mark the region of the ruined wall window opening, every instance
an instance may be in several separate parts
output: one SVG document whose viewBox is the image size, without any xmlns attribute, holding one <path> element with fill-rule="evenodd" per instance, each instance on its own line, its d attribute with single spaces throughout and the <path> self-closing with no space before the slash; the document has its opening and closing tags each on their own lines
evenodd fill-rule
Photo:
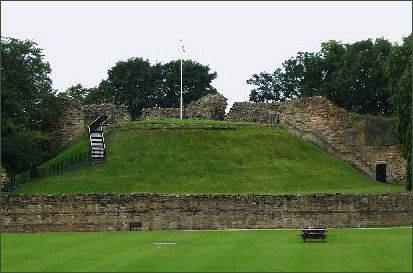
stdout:
<svg viewBox="0 0 413 273">
<path fill-rule="evenodd" d="M 133 222 L 129 223 L 129 231 L 141 231 L 143 228 L 142 222 Z"/>
<path fill-rule="evenodd" d="M 376 180 L 380 182 L 386 183 L 386 164 L 380 163 L 381 164 L 376 164 Z"/>
</svg>

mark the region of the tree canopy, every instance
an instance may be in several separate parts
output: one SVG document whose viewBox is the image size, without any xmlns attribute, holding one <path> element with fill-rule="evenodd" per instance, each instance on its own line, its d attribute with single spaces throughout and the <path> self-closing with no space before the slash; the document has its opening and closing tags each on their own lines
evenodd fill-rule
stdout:
<svg viewBox="0 0 413 273">
<path fill-rule="evenodd" d="M 402 150 L 407 161 L 406 182 L 406 186 L 408 190 L 412 190 L 412 81 L 413 73 L 412 69 L 413 61 L 413 38 L 411 34 L 410 36 L 404 39 L 403 45 L 394 48 L 391 53 L 391 57 L 386 67 L 386 73 L 391 80 L 389 86 L 391 97 L 391 101 L 398 119 L 397 121 L 396 132 L 401 145 Z"/>
<path fill-rule="evenodd" d="M 1 147 L 1 153 L 2 165 L 8 172 L 16 172 L 26 169 L 32 164 L 34 164 L 53 153 L 53 148 L 49 141 L 53 137 L 51 132 L 52 124 L 52 119 L 56 112 L 54 105 L 54 96 L 55 92 L 52 89 L 50 75 L 51 70 L 49 63 L 45 61 L 41 49 L 37 47 L 37 44 L 29 40 L 21 41 L 16 39 L 1 37 L 1 132 L 2 136 Z"/>
<path fill-rule="evenodd" d="M 126 106 L 133 118 L 138 118 L 141 114 L 142 109 L 153 107 L 179 107 L 180 97 L 180 61 L 175 60 L 164 64 L 159 63 L 151 65 L 149 61 L 141 58 L 131 58 L 124 61 L 119 61 L 113 67 L 108 70 L 108 75 L 107 79 L 102 80 L 98 87 L 86 88 L 79 84 L 71 87 L 58 95 L 63 96 L 69 96 L 77 99 L 86 104 L 105 102 L 113 102 L 118 105 Z M 211 72 L 209 67 L 190 60 L 185 60 L 183 63 L 183 102 L 187 104 L 204 96 L 211 93 L 215 93 L 216 89 L 210 84 L 217 76 L 217 72 Z"/>
<path fill-rule="evenodd" d="M 278 101 L 299 97 L 320 96 L 325 96 L 338 105 L 350 111 L 361 113 L 388 115 L 392 113 L 392 106 L 390 102 L 389 85 L 389 76 L 385 71 L 386 64 L 390 57 L 390 51 L 396 46 L 384 39 L 377 39 L 373 42 L 369 39 L 351 44 L 345 44 L 333 40 L 323 43 L 319 52 L 312 53 L 306 52 L 300 52 L 295 56 L 285 61 L 280 68 L 276 69 L 272 74 L 264 72 L 252 76 L 247 82 L 257 87 L 250 92 L 250 100 L 256 102 L 269 100 Z"/>
</svg>

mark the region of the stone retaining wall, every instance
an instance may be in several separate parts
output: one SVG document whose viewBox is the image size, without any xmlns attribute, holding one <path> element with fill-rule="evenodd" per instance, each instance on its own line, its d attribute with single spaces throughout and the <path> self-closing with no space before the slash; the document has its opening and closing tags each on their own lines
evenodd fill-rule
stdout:
<svg viewBox="0 0 413 273">
<path fill-rule="evenodd" d="M 268 123 L 272 124 L 278 122 L 278 113 L 277 115 L 278 103 L 264 103 L 242 102 L 235 102 L 231 108 L 225 119 L 232 121 L 253 122 Z"/>
<path fill-rule="evenodd" d="M 297 195 L 188 195 L 136 194 L 125 195 L 111 194 L 76 195 L 16 195 L 3 198 L 2 203 L 1 228 L 3 232 L 77 231 L 92 231 L 129 230 L 132 223 L 144 230 L 177 229 L 217 229 L 240 228 L 299 228 L 307 226 L 324 225 L 328 227 L 369 227 L 389 225 L 408 225 L 412 224 L 411 203 L 411 193 L 387 193 L 385 194 L 323 194 Z"/>
<path fill-rule="evenodd" d="M 210 94 L 190 103 L 184 107 L 183 112 L 183 117 L 187 119 L 204 119 L 219 120 L 223 120 L 225 116 L 225 111 L 227 104 L 227 99 L 219 93 Z M 145 120 L 170 119 L 180 119 L 180 108 L 166 108 L 154 107 L 152 108 L 147 108 L 142 110 L 142 114 L 140 119 Z"/>
<path fill-rule="evenodd" d="M 117 124 L 127 122 L 131 120 L 131 117 L 127 110 L 121 108 L 112 103 L 100 103 L 102 104 L 97 104 L 83 105 L 83 117 L 86 127 L 91 123 L 97 118 L 102 115 L 106 115 L 111 117 L 108 122 L 108 124 Z"/>
<path fill-rule="evenodd" d="M 142 120 L 148 120 L 169 119 L 179 119 L 180 117 L 180 108 L 166 108 L 155 107 L 151 108 L 146 108 L 142 110 L 142 114 L 140 118 Z"/>
</svg>

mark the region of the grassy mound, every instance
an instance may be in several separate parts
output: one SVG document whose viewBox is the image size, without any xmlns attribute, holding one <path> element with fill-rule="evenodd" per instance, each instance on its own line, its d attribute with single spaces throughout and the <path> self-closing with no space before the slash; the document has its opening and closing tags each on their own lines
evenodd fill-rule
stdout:
<svg viewBox="0 0 413 273">
<path fill-rule="evenodd" d="M 199 272 L 203 271 L 210 272 L 285 272 L 289 271 L 296 272 L 412 272 L 412 235 L 411 228 L 391 228 L 389 229 L 329 229 L 326 242 L 302 242 L 299 230 L 200 231 L 107 232 L 43 233 L 10 233 L 2 234 L 1 247 L 1 271 L 34 272 L 77 272 L 81 271 L 98 272 Z"/>
<path fill-rule="evenodd" d="M 308 141 L 288 133 L 279 126 L 275 126 L 247 123 L 207 121 L 201 120 L 164 120 L 131 122 L 106 135 L 107 159 L 104 163 L 77 171 L 28 183 L 14 191 L 18 193 L 40 193 L 44 194 L 110 192 L 118 193 L 141 192 L 182 193 L 298 193 L 323 192 L 376 192 L 403 191 L 404 187 L 400 185 L 389 185 L 376 182 L 335 157 L 327 154 Z M 84 138 L 52 160 L 63 158 L 88 149 L 88 139 Z"/>
</svg>

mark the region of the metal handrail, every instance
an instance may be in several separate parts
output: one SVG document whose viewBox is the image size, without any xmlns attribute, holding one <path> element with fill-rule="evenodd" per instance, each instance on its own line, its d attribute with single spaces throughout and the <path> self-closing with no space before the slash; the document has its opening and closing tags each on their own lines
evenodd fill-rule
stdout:
<svg viewBox="0 0 413 273">
<path fill-rule="evenodd" d="M 95 132 L 98 127 L 105 126 L 107 122 L 111 117 L 112 116 L 102 115 L 97 118 L 88 126 L 89 130 L 89 135 L 91 132 Z"/>
</svg>

